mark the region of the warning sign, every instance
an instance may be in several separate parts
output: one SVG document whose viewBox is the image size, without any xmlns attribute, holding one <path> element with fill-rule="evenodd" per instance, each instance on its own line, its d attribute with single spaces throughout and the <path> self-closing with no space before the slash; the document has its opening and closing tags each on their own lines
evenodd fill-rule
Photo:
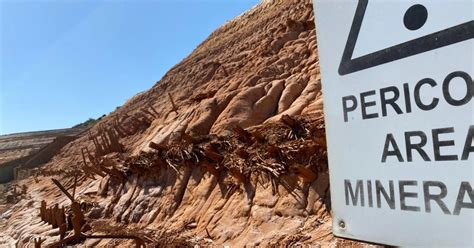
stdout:
<svg viewBox="0 0 474 248">
<path fill-rule="evenodd" d="M 474 114 L 474 2 L 470 0 L 450 1 L 371 1 L 367 0 L 349 1 L 314 0 L 315 11 L 324 97 L 330 171 L 334 234 L 338 236 L 392 245 L 413 246 L 474 246 Z"/>
</svg>

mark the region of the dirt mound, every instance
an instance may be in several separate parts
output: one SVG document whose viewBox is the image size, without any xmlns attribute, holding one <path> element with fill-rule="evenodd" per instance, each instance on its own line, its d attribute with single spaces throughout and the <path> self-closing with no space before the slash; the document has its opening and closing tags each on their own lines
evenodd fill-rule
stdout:
<svg viewBox="0 0 474 248">
<path fill-rule="evenodd" d="M 14 205 L 0 217 L 0 229 L 3 233 L 0 244 L 34 245 L 41 237 L 44 245 L 63 244 L 94 246 L 120 245 L 125 247 L 135 244 L 181 246 L 230 244 L 239 247 L 245 245 L 280 246 L 306 244 L 330 246 L 358 244 L 354 242 L 343 241 L 332 236 L 329 197 L 329 184 L 322 117 L 322 99 L 312 3 L 308 0 L 276 0 L 265 1 L 217 30 L 189 56 L 173 68 L 151 89 L 134 97 L 79 138 L 67 145 L 36 175 L 17 183 L 29 190 L 12 198 Z"/>
</svg>

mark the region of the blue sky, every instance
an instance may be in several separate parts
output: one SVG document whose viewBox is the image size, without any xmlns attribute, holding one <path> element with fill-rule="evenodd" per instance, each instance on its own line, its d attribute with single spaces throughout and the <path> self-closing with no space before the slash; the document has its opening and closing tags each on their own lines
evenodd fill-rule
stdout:
<svg viewBox="0 0 474 248">
<path fill-rule="evenodd" d="M 194 0 L 120 1 L 38 0 L 32 1 L 0 0 L 0 134 L 70 127 L 86 120 L 90 117 L 97 118 L 112 111 L 134 95 L 151 87 L 173 66 L 178 63 L 185 57 L 214 30 L 227 21 L 256 5 L 259 0 L 216 0 L 200 1 Z"/>
</svg>

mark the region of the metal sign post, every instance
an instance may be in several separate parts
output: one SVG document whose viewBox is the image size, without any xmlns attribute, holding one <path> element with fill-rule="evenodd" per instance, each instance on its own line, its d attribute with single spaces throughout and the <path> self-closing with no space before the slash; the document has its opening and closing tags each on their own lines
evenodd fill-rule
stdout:
<svg viewBox="0 0 474 248">
<path fill-rule="evenodd" d="M 474 246 L 474 240 L 474 70 L 474 0 L 445 1 L 437 0 L 402 1 L 356 0 L 350 1 L 314 0 L 318 46 L 322 76 L 330 174 L 334 234 L 338 236 L 392 245 L 411 246 Z"/>
</svg>

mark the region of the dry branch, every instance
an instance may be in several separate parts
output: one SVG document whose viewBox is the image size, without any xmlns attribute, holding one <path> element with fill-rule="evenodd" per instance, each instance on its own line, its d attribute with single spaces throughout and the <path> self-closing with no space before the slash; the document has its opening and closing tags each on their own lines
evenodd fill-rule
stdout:
<svg viewBox="0 0 474 248">
<path fill-rule="evenodd" d="M 74 202 L 75 201 L 73 196 L 69 194 L 69 192 L 63 187 L 59 181 L 53 178 L 51 179 L 56 186 L 72 201 L 70 202 Z"/>
</svg>

